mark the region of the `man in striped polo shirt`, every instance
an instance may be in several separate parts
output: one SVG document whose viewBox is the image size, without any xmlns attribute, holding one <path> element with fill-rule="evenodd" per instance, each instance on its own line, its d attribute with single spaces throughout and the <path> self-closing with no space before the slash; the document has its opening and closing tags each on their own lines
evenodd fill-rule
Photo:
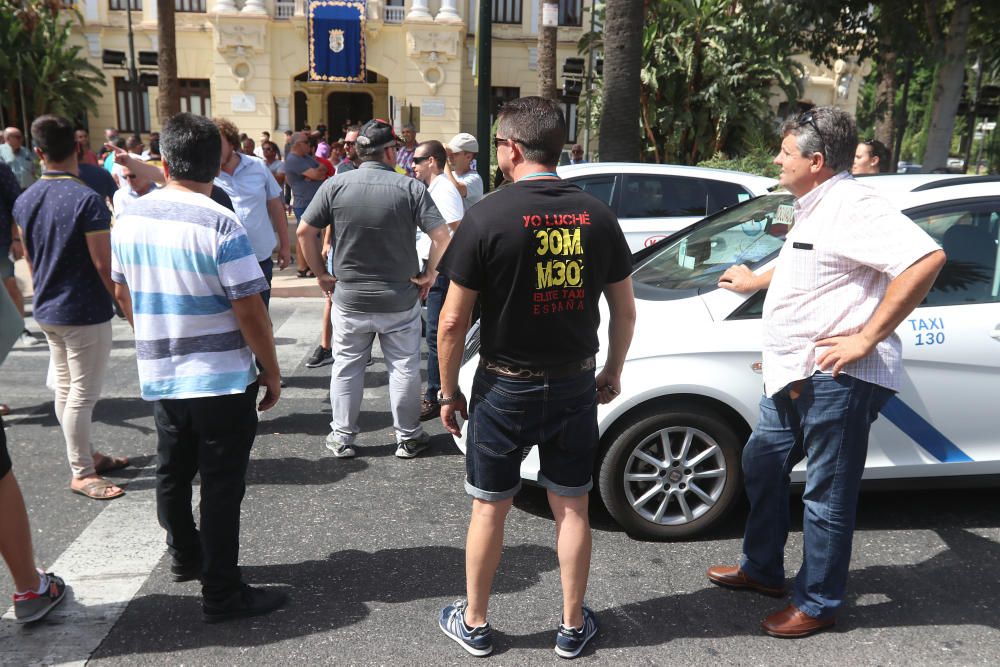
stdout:
<svg viewBox="0 0 1000 667">
<path fill-rule="evenodd" d="M 257 425 L 256 408 L 268 410 L 280 396 L 279 372 L 269 318 L 260 294 L 268 287 L 245 230 L 233 213 L 209 199 L 221 156 L 221 137 L 213 122 L 202 117 L 182 112 L 171 119 L 161 131 L 161 148 L 168 185 L 134 202 L 117 222 L 112 234 L 112 274 L 118 298 L 135 330 L 136 352 L 142 398 L 153 401 L 158 440 L 157 511 L 173 560 L 171 571 L 175 581 L 202 580 L 203 620 L 213 622 L 267 613 L 283 605 L 287 596 L 272 589 L 255 589 L 242 582 L 238 565 L 240 505 L 245 491 L 245 475 Z M 191 480 L 201 472 L 200 535 L 193 520 Z M 255 406 L 259 385 L 266 387 L 263 400 Z M 254 354 L 261 365 L 259 376 L 254 365 Z"/>
</svg>

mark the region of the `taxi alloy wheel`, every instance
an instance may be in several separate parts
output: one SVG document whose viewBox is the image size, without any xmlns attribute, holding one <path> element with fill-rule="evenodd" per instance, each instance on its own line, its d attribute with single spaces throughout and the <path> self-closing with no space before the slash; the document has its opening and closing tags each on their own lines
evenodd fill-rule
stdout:
<svg viewBox="0 0 1000 667">
<path fill-rule="evenodd" d="M 599 487 L 602 499 L 612 517 L 631 535 L 653 539 L 683 538 L 705 532 L 718 523 L 739 500 L 742 481 L 740 459 L 741 441 L 725 421 L 699 407 L 641 415 L 615 438 L 600 464 Z"/>
</svg>

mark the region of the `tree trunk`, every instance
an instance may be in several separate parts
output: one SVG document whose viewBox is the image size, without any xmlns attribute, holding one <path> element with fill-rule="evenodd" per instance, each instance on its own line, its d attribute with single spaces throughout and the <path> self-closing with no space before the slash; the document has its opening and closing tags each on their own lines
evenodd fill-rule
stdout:
<svg viewBox="0 0 1000 667">
<path fill-rule="evenodd" d="M 878 68 L 879 76 L 876 90 L 875 105 L 875 123 L 874 138 L 884 144 L 891 153 L 893 149 L 895 128 L 895 99 L 898 87 L 897 70 L 897 53 L 890 48 L 880 55 Z M 890 154 L 890 164 L 894 163 L 895 156 Z"/>
<path fill-rule="evenodd" d="M 540 17 L 537 53 L 538 95 L 547 99 L 557 99 L 557 58 L 556 54 L 557 42 L 557 26 L 545 26 Z M 545 0 L 540 6 L 541 14 L 544 18 L 546 6 L 551 6 L 558 17 L 558 1 Z"/>
<path fill-rule="evenodd" d="M 945 167 L 951 145 L 957 111 L 963 88 L 966 48 L 973 0 L 956 0 L 947 34 L 944 38 L 943 58 L 937 69 L 936 79 L 932 94 L 933 106 L 925 153 L 923 157 L 922 168 L 925 173 Z"/>
<path fill-rule="evenodd" d="M 159 45 L 158 62 L 158 86 L 157 119 L 161 128 L 170 118 L 180 112 L 179 85 L 177 74 L 176 40 L 175 21 L 175 0 L 154 0 L 157 2 L 158 24 L 157 28 Z"/>
<path fill-rule="evenodd" d="M 641 127 L 639 106 L 643 19 L 643 0 L 607 0 L 604 32 L 603 101 L 600 125 L 599 156 L 602 161 L 637 161 L 640 156 Z"/>
</svg>

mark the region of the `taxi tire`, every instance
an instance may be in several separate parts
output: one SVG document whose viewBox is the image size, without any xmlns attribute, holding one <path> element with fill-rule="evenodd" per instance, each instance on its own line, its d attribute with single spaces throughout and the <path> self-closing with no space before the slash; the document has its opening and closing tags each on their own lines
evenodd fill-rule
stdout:
<svg viewBox="0 0 1000 667">
<path fill-rule="evenodd" d="M 671 540 L 692 537 L 706 532 L 718 525 L 743 497 L 741 455 L 743 442 L 729 424 L 717 414 L 698 406 L 673 406 L 653 413 L 640 414 L 614 438 L 599 463 L 598 488 L 603 503 L 610 514 L 632 537 L 656 540 Z M 646 519 L 635 511 L 626 497 L 624 477 L 626 465 L 634 449 L 649 436 L 666 427 L 693 427 L 711 437 L 722 451 L 726 466 L 726 475 L 723 490 L 713 507 L 690 522 L 678 525 L 660 525 Z"/>
</svg>

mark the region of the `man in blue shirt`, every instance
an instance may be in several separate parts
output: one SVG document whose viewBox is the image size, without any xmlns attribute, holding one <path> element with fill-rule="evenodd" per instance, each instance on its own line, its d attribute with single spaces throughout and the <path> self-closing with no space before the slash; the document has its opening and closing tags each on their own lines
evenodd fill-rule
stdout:
<svg viewBox="0 0 1000 667">
<path fill-rule="evenodd" d="M 55 399 L 56 416 L 62 428 L 73 475 L 71 491 L 95 499 L 105 500 L 122 496 L 125 491 L 102 477 L 100 473 L 129 465 L 129 459 L 103 455 L 93 450 L 91 442 L 91 417 L 101 392 L 111 350 L 112 286 L 111 277 L 110 212 L 98 195 L 79 179 L 74 128 L 67 119 L 47 114 L 35 119 L 31 129 L 36 152 L 47 166 L 41 178 L 18 198 L 13 213 L 22 230 L 34 286 L 34 317 L 45 334 L 52 354 L 56 380 Z"/>
<path fill-rule="evenodd" d="M 239 132 L 235 125 L 226 119 L 218 118 L 215 123 L 222 137 L 222 159 L 221 169 L 214 182 L 231 197 L 237 215 L 245 227 L 258 262 L 270 287 L 273 268 L 272 253 L 275 247 L 275 235 L 278 242 L 278 267 L 281 271 L 289 265 L 290 257 L 287 220 L 280 186 L 268 168 L 259 160 L 239 152 Z M 270 288 L 262 294 L 265 304 L 269 303 Z"/>
</svg>

